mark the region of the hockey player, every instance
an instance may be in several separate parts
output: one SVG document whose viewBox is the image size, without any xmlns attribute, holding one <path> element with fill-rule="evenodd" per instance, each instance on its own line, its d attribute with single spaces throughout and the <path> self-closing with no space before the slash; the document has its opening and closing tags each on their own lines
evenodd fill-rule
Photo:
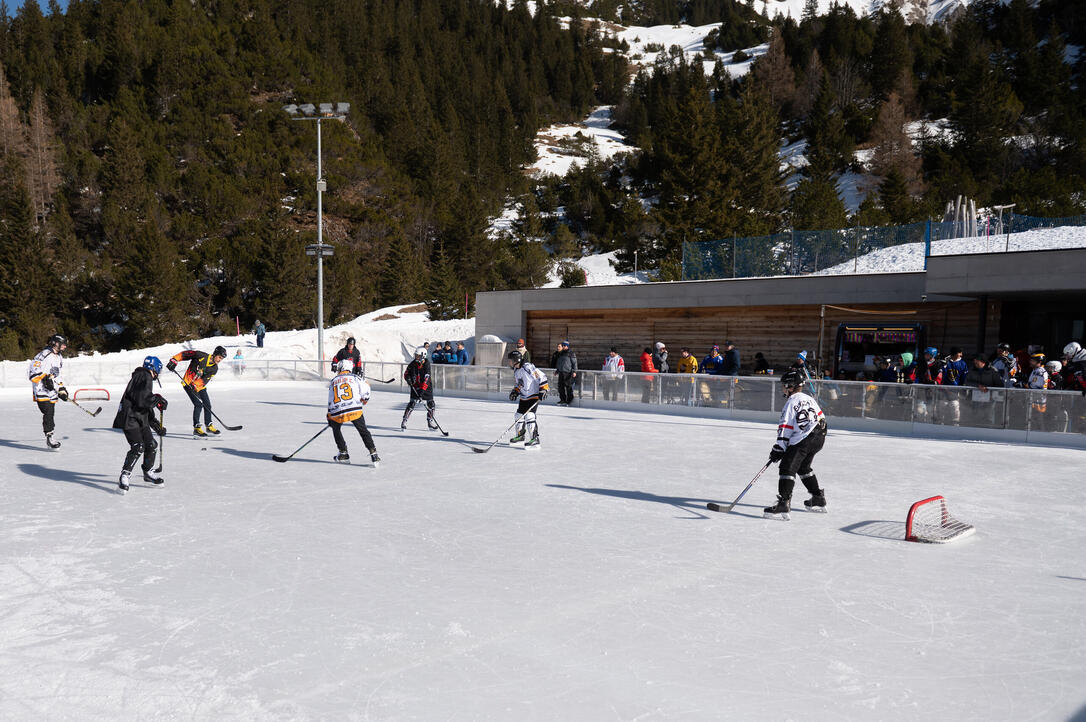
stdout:
<svg viewBox="0 0 1086 722">
<path fill-rule="evenodd" d="M 28 377 L 33 386 L 33 398 L 43 416 L 42 424 L 47 446 L 52 449 L 58 449 L 61 444 L 53 438 L 55 426 L 55 407 L 57 400 L 68 401 L 68 392 L 60 378 L 63 366 L 63 360 L 61 354 L 66 348 L 66 339 L 60 335 L 53 335 L 48 340 L 45 348 L 32 359 L 29 366 Z"/>
<path fill-rule="evenodd" d="M 331 380 L 329 388 L 327 419 L 332 429 L 339 454 L 333 459 L 338 462 L 349 463 L 348 449 L 342 431 L 342 425 L 349 422 L 357 429 L 370 455 L 371 461 L 376 468 L 380 460 L 372 436 L 367 427 L 363 415 L 363 408 L 369 401 L 371 390 L 363 376 L 352 373 L 354 369 L 352 359 L 342 359 L 336 362 L 337 375 Z"/>
<path fill-rule="evenodd" d="M 354 337 L 349 337 L 346 342 L 344 347 L 339 350 L 333 358 L 331 365 L 332 371 L 336 372 L 338 362 L 344 359 L 348 359 L 352 361 L 353 372 L 357 375 L 362 375 L 361 359 L 359 351 L 356 346 L 356 342 Z"/>
<path fill-rule="evenodd" d="M 517 433 L 510 439 L 510 443 L 525 442 L 525 448 L 538 447 L 540 442 L 535 410 L 546 397 L 549 389 L 547 377 L 531 363 L 524 360 L 520 352 L 514 349 L 508 353 L 509 366 L 514 370 L 514 386 L 509 395 L 510 401 L 518 401 L 517 416 Z M 528 435 L 529 426 L 531 429 L 531 436 L 525 440 Z"/>
<path fill-rule="evenodd" d="M 194 406 L 193 415 L 193 434 L 197 437 L 206 437 L 210 435 L 217 435 L 221 432 L 212 424 L 212 409 L 206 386 L 218 371 L 218 365 L 227 355 L 225 348 L 218 345 L 210 355 L 194 350 L 185 350 L 173 356 L 167 364 L 169 370 L 174 371 L 180 361 L 190 361 L 182 380 L 182 385 Z M 206 430 L 200 423 L 201 410 Z"/>
<path fill-rule="evenodd" d="M 119 490 L 123 493 L 129 490 L 130 477 L 137 460 L 143 454 L 142 470 L 144 480 L 156 485 L 163 485 L 164 479 L 153 470 L 158 445 L 152 435 L 152 429 L 160 436 L 165 435 L 165 429 L 154 417 L 154 409 L 166 410 L 167 400 L 153 391 L 153 382 L 158 379 L 162 368 L 162 361 L 154 356 L 147 356 L 141 365 L 134 370 L 120 402 L 117 414 L 113 422 L 113 428 L 122 429 L 130 447 L 124 461 L 118 483 Z"/>
<path fill-rule="evenodd" d="M 1086 350 L 1077 342 L 1071 342 L 1064 347 L 1063 352 L 1062 387 L 1066 390 L 1080 391 L 1086 396 Z"/>
<path fill-rule="evenodd" d="M 777 440 L 770 453 L 769 462 L 780 462 L 778 495 L 776 504 L 764 509 L 766 515 L 786 515 L 790 510 L 790 502 L 797 472 L 802 483 L 812 496 L 803 503 L 811 511 L 824 511 L 826 504 L 824 490 L 820 488 L 812 468 L 813 457 L 822 449 L 827 431 L 824 414 L 816 400 L 802 391 L 806 379 L 801 371 L 790 370 L 781 377 L 782 391 L 786 400 L 781 414 Z"/>
<path fill-rule="evenodd" d="M 429 429 L 434 430 L 438 427 L 433 415 L 435 407 L 430 371 L 430 363 L 427 358 L 427 348 L 420 347 L 415 350 L 413 362 L 409 363 L 404 373 L 404 378 L 408 385 L 410 396 L 401 423 L 401 430 L 406 430 L 408 420 L 417 402 L 425 402 L 427 409 L 427 424 Z"/>
</svg>

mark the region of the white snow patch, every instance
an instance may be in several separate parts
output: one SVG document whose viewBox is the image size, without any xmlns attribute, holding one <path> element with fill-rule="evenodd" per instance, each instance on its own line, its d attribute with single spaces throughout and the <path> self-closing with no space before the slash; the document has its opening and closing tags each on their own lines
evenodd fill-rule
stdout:
<svg viewBox="0 0 1086 722">
<path fill-rule="evenodd" d="M 588 255 L 578 259 L 570 259 L 573 263 L 585 271 L 588 286 L 624 285 L 644 283 L 652 281 L 647 272 L 639 270 L 636 274 L 632 273 L 619 273 L 613 267 L 612 262 L 615 258 L 615 252 Z M 556 288 L 561 285 L 556 266 L 549 275 L 549 280 L 540 287 L 544 288 Z"/>
<path fill-rule="evenodd" d="M 630 152 L 640 150 L 635 146 L 628 144 L 619 132 L 610 128 L 613 106 L 601 106 L 594 109 L 582 123 L 553 125 L 537 133 L 535 144 L 539 158 L 526 169 L 528 173 L 537 177 L 545 175 L 565 176 L 572 168 L 583 166 L 593 155 L 605 161 L 622 152 Z"/>
</svg>

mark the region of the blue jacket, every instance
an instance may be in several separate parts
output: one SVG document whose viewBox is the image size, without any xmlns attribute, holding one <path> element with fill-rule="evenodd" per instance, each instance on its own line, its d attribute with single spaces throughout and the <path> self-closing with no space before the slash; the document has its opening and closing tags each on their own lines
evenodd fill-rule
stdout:
<svg viewBox="0 0 1086 722">
<path fill-rule="evenodd" d="M 956 361 L 946 360 L 943 372 L 943 385 L 952 385 L 961 386 L 969 370 L 969 366 L 964 357 Z"/>
<path fill-rule="evenodd" d="M 466 349 L 458 349 L 455 353 L 456 357 L 456 361 L 457 365 L 469 365 L 469 359 L 467 354 Z"/>
<path fill-rule="evenodd" d="M 701 373 L 705 373 L 709 375 L 723 375 L 724 363 L 724 357 L 719 355 L 714 357 L 710 354 L 702 361 L 699 369 Z"/>
</svg>

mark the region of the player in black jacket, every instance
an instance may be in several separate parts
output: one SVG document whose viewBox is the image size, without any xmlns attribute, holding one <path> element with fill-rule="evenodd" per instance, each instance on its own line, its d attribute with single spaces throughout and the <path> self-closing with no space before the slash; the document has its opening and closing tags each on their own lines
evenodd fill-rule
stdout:
<svg viewBox="0 0 1086 722">
<path fill-rule="evenodd" d="M 427 359 L 427 353 L 425 348 L 419 347 L 415 352 L 414 359 L 407 367 L 404 374 L 404 378 L 409 387 L 410 397 L 401 422 L 401 430 L 406 430 L 406 425 L 416 403 L 423 400 L 427 408 L 427 420 L 428 428 L 433 430 L 438 428 L 433 416 L 435 406 L 430 371 L 430 363 Z"/>
<path fill-rule="evenodd" d="M 167 370 L 174 371 L 180 361 L 189 360 L 189 365 L 182 379 L 182 385 L 194 406 L 193 415 L 194 436 L 205 437 L 209 434 L 216 435 L 221 432 L 212 424 L 211 402 L 206 389 L 207 385 L 217 372 L 221 362 L 227 355 L 225 348 L 218 345 L 210 355 L 194 350 L 185 350 L 173 356 L 167 364 Z M 206 431 L 199 423 L 202 410 Z"/>
<path fill-rule="evenodd" d="M 356 346 L 356 341 L 354 337 L 347 338 L 345 346 L 338 351 L 331 361 L 331 368 L 334 373 L 338 368 L 338 362 L 345 359 L 351 360 L 354 375 L 362 375 L 362 370 L 360 353 Z"/>
<path fill-rule="evenodd" d="M 145 480 L 156 485 L 163 485 L 164 479 L 153 471 L 158 446 L 152 435 L 152 429 L 161 436 L 165 434 L 165 430 L 154 417 L 154 409 L 166 410 L 167 400 L 153 391 L 153 381 L 158 378 L 163 365 L 156 356 L 147 356 L 141 366 L 134 370 L 121 400 L 117 414 L 113 422 L 113 428 L 122 429 L 130 447 L 124 461 L 118 484 L 120 491 L 124 494 L 129 488 L 130 476 L 139 457 L 143 455 L 142 471 Z"/>
</svg>

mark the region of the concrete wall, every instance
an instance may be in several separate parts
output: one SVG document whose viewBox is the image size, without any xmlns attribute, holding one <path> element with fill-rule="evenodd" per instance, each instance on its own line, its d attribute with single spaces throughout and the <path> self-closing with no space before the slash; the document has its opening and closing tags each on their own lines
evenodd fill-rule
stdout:
<svg viewBox="0 0 1086 722">
<path fill-rule="evenodd" d="M 1053 250 L 929 257 L 926 284 L 927 294 L 949 294 L 973 296 L 984 294 L 990 295 L 1057 292 L 1082 292 L 1086 287 L 1086 249 Z"/>
</svg>

